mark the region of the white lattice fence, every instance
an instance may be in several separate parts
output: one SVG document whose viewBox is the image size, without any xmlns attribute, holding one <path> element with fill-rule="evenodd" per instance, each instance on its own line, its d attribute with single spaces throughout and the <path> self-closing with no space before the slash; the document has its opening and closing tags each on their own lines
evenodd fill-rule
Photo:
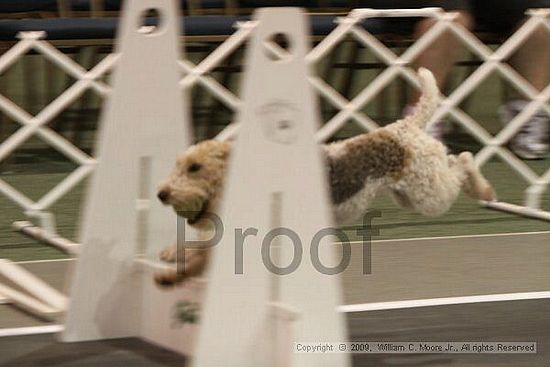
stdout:
<svg viewBox="0 0 550 367">
<path fill-rule="evenodd" d="M 311 85 L 339 111 L 318 131 L 317 138 L 321 143 L 334 135 L 351 120 L 367 132 L 379 126 L 360 110 L 395 79 L 402 77 L 414 87 L 419 89 L 419 82 L 414 71 L 410 66 L 413 60 L 444 32 L 450 30 L 460 39 L 464 46 L 483 60 L 482 65 L 448 96 L 442 99 L 441 107 L 433 118 L 434 121 L 448 114 L 484 146 L 475 159 L 481 165 L 485 164 L 493 155 L 497 155 L 526 180 L 529 186 L 526 192 L 525 206 L 514 206 L 504 203 L 486 204 L 499 209 L 550 219 L 550 214 L 540 210 L 540 200 L 550 181 L 550 169 L 540 176 L 503 146 L 540 108 L 550 115 L 550 86 L 539 92 L 510 66 L 504 62 L 538 27 L 545 27 L 550 32 L 549 10 L 545 9 L 528 12 L 529 20 L 512 36 L 494 52 L 473 34 L 453 21 L 456 15 L 434 8 L 413 10 L 388 10 L 356 9 L 347 16 L 338 19 L 338 26 L 317 45 L 307 56 L 307 61 L 312 65 L 319 63 L 333 48 L 349 36 L 368 49 L 388 66 L 385 70 L 350 101 L 344 97 L 318 75 L 310 77 Z M 110 54 L 89 71 L 42 39 L 45 35 L 40 32 L 28 32 L 21 35 L 21 40 L 0 58 L 0 74 L 31 50 L 35 50 L 51 61 L 76 80 L 70 87 L 37 114 L 33 116 L 4 96 L 0 94 L 0 110 L 22 126 L 0 145 L 0 162 L 34 134 L 77 164 L 78 168 L 37 201 L 34 201 L 0 178 L 0 193 L 21 207 L 28 216 L 39 218 L 41 227 L 51 235 L 55 235 L 55 221 L 48 209 L 93 171 L 95 160 L 49 128 L 47 124 L 89 89 L 103 96 L 108 96 L 110 88 L 99 79 L 117 64 L 117 54 Z M 515 118 L 494 137 L 470 116 L 456 106 L 476 90 L 495 70 L 532 102 Z M 241 106 L 241 101 L 236 95 L 208 74 L 228 56 L 248 40 L 257 24 L 253 21 L 238 23 L 236 32 L 197 65 L 186 59 L 180 61 L 180 67 L 184 75 L 180 82 L 182 89 L 188 89 L 199 84 L 229 108 L 237 112 Z M 437 21 L 431 29 L 399 56 L 361 26 L 360 21 L 375 17 L 430 17 Z M 218 135 L 217 139 L 229 139 L 238 132 L 238 124 L 232 123 Z M 275 55 L 284 51 L 271 43 L 271 51 Z"/>
<path fill-rule="evenodd" d="M 448 96 L 443 96 L 441 106 L 431 120 L 436 121 L 447 115 L 451 116 L 472 136 L 483 145 L 483 149 L 476 155 L 476 161 L 482 167 L 492 156 L 497 155 L 528 183 L 528 187 L 525 191 L 525 200 L 524 207 L 503 202 L 482 203 L 488 207 L 543 219 L 550 220 L 550 213 L 541 210 L 541 199 L 550 181 L 550 166 L 544 174 L 539 175 L 504 146 L 538 110 L 544 110 L 550 117 L 550 85 L 540 92 L 533 87 L 527 80 L 505 62 L 539 27 L 545 27 L 550 32 L 550 9 L 531 10 L 527 12 L 528 20 L 495 51 L 490 48 L 469 31 L 454 21 L 457 13 L 446 13 L 436 7 L 414 10 L 389 10 L 355 9 L 349 15 L 338 20 L 339 25 L 312 50 L 307 57 L 309 63 L 316 64 L 349 35 L 388 65 L 386 69 L 357 95 L 349 101 L 319 76 L 311 76 L 310 81 L 316 90 L 338 110 L 337 114 L 324 124 L 317 134 L 318 141 L 322 142 L 332 137 L 350 120 L 366 131 L 374 130 L 379 126 L 360 110 L 398 77 L 402 77 L 414 87 L 419 89 L 420 85 L 415 73 L 409 65 L 444 32 L 451 31 L 466 48 L 482 60 L 482 64 Z M 532 102 L 494 137 L 482 125 L 458 107 L 460 103 L 473 93 L 495 70 Z M 429 17 L 436 21 L 434 26 L 404 52 L 399 56 L 361 26 L 360 22 L 365 19 L 380 17 Z M 237 132 L 238 126 L 231 125 L 217 137 L 226 140 Z"/>
<path fill-rule="evenodd" d="M 26 111 L 6 97 L 0 94 L 0 111 L 21 125 L 16 131 L 0 144 L 0 162 L 34 135 L 39 138 L 78 165 L 78 168 L 37 201 L 33 201 L 21 192 L 0 178 L 0 192 L 23 209 L 27 215 L 39 218 L 41 226 L 51 234 L 55 234 L 55 223 L 53 215 L 46 210 L 93 171 L 95 160 L 46 125 L 67 108 L 88 90 L 92 90 L 102 96 L 109 94 L 109 86 L 99 80 L 116 62 L 116 55 L 109 55 L 92 69 L 88 71 L 69 57 L 58 50 L 49 43 L 43 40 L 45 34 L 41 32 L 25 32 L 20 35 L 21 40 L 0 58 L 0 74 L 30 51 L 34 50 L 58 66 L 67 74 L 76 79 L 72 85 L 34 116 Z"/>
</svg>

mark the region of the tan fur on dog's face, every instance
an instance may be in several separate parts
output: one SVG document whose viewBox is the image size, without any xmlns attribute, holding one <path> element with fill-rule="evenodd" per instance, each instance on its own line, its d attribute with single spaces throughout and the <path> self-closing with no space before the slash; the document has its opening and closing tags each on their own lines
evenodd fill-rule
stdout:
<svg viewBox="0 0 550 367">
<path fill-rule="evenodd" d="M 188 218 L 188 223 L 198 228 L 205 228 L 210 225 L 210 221 L 204 217 L 204 213 L 211 213 L 216 209 L 223 186 L 224 173 L 231 146 L 230 143 L 212 140 L 207 140 L 192 146 L 177 158 L 176 167 L 168 180 L 159 187 L 158 198 L 166 205 L 171 205 L 178 215 Z"/>
</svg>

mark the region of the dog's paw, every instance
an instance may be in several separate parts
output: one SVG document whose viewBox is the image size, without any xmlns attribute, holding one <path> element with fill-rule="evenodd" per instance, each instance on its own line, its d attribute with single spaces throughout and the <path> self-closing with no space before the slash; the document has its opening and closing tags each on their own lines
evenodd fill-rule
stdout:
<svg viewBox="0 0 550 367">
<path fill-rule="evenodd" d="M 495 190 L 491 184 L 479 171 L 469 176 L 468 183 L 464 187 L 464 191 L 473 198 L 478 200 L 485 201 L 497 201 L 497 195 Z"/>
<path fill-rule="evenodd" d="M 183 260 L 183 263 L 178 263 L 176 269 L 171 269 L 158 272 L 155 274 L 154 279 L 159 286 L 164 287 L 173 286 L 182 283 L 192 277 L 200 276 L 204 271 L 208 263 L 209 255 L 210 254 L 209 249 L 197 249 L 189 248 L 185 250 L 184 256 L 179 261 Z"/>
<path fill-rule="evenodd" d="M 492 186 L 488 183 L 487 184 L 481 191 L 480 189 L 479 199 L 483 201 L 496 201 L 498 200 L 496 192 Z"/>
<path fill-rule="evenodd" d="M 161 271 L 156 273 L 154 276 L 154 280 L 156 284 L 162 287 L 169 287 L 173 286 L 177 284 L 181 281 L 181 275 L 175 269 L 171 269 L 169 270 Z"/>
<path fill-rule="evenodd" d="M 176 245 L 172 245 L 166 247 L 160 251 L 159 256 L 160 260 L 165 261 L 163 262 L 173 263 L 176 261 L 177 257 L 177 247 Z"/>
<path fill-rule="evenodd" d="M 473 154 L 469 152 L 463 152 L 457 157 L 463 166 L 468 176 L 467 180 L 464 185 L 463 190 L 470 196 L 478 200 L 487 201 L 497 201 L 497 196 L 495 190 L 491 184 L 483 175 L 476 164 Z"/>
</svg>

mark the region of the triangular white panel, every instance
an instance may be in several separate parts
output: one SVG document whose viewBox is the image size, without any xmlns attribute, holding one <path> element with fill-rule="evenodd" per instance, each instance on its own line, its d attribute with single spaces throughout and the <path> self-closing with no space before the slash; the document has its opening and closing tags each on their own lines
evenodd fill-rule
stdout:
<svg viewBox="0 0 550 367">
<path fill-rule="evenodd" d="M 168 176 L 174 166 L 176 155 L 185 149 L 191 139 L 187 125 L 186 108 L 178 82 L 181 77 L 177 62 L 180 58 L 179 45 L 179 2 L 175 0 L 126 0 L 120 27 L 117 48 L 120 58 L 113 76 L 113 90 L 107 101 L 99 131 L 97 151 L 98 164 L 89 187 L 81 230 L 82 252 L 78 259 L 72 283 L 70 303 L 63 340 L 74 341 L 133 336 L 140 336 L 176 350 L 183 351 L 187 338 L 184 328 L 174 328 L 174 305 L 186 291 L 181 288 L 170 292 L 158 290 L 154 285 L 152 272 L 142 270 L 135 262 L 136 256 L 144 254 L 151 259 L 163 248 L 176 240 L 176 218 L 173 212 L 163 207 L 156 198 L 157 185 Z M 160 16 L 158 27 L 142 27 L 143 17 L 149 9 L 155 9 Z"/>
<path fill-rule="evenodd" d="M 308 83 L 309 69 L 304 59 L 309 47 L 307 16 L 298 8 L 274 8 L 257 11 L 255 18 L 258 22 L 245 62 L 244 109 L 240 118 L 242 126 L 232 154 L 230 169 L 221 216 L 224 226 L 223 239 L 215 248 L 199 337 L 199 344 L 194 363 L 196 367 L 236 366 L 241 367 L 285 366 L 344 367 L 350 365 L 346 354 L 297 354 L 293 352 L 294 342 L 341 341 L 347 339 L 343 317 L 335 311 L 341 301 L 339 277 L 322 274 L 313 267 L 310 257 L 310 243 L 317 232 L 331 225 L 322 156 L 313 136 L 319 125 L 315 97 Z M 289 275 L 277 275 L 268 270 L 262 259 L 262 241 L 269 237 L 268 232 L 277 227 L 284 227 L 295 233 L 301 242 L 301 262 Z M 271 261 L 280 268 L 290 266 L 296 260 L 290 234 L 273 238 Z M 235 239 L 235 230 L 246 234 L 247 227 L 257 229 L 257 234 L 246 237 L 243 247 L 243 274 L 235 274 L 241 251 Z M 320 247 L 320 258 L 326 266 L 337 263 L 333 247 L 328 245 L 330 238 L 325 237 Z"/>
</svg>

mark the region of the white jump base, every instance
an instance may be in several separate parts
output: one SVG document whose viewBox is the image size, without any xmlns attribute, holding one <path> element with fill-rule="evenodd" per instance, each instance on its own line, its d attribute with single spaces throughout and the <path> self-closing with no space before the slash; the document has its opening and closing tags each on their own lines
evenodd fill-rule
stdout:
<svg viewBox="0 0 550 367">
<path fill-rule="evenodd" d="M 55 234 L 50 233 L 39 226 L 34 225 L 32 222 L 26 221 L 17 221 L 13 223 L 13 228 L 17 231 L 35 240 L 57 249 L 72 256 L 78 255 L 81 245 Z"/>
<path fill-rule="evenodd" d="M 550 221 L 550 212 L 540 209 L 503 202 L 496 201 L 496 202 L 485 202 L 480 202 L 484 207 L 495 210 L 514 214 L 525 217 L 543 220 L 546 221 Z"/>
</svg>

